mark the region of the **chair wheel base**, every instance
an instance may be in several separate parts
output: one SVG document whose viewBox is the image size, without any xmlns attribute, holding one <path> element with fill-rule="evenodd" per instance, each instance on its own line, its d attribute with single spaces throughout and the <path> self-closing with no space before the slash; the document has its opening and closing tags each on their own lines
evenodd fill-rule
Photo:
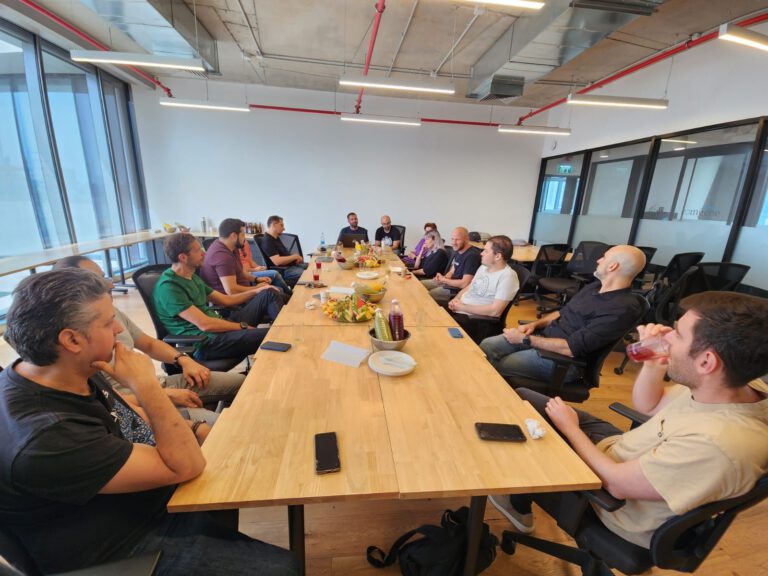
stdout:
<svg viewBox="0 0 768 576">
<path fill-rule="evenodd" d="M 620 367 L 616 367 L 615 369 L 614 367 L 614 373 L 617 375 L 621 375 L 624 373 L 624 369 Z"/>
<path fill-rule="evenodd" d="M 502 538 L 501 547 L 502 551 L 509 555 L 514 555 L 516 551 L 517 542 L 507 535 L 507 531 L 505 531 Z"/>
</svg>

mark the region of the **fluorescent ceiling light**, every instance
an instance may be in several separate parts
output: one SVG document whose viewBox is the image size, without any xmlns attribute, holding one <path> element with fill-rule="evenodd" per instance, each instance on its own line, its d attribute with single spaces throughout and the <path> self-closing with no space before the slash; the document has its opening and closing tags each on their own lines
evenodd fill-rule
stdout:
<svg viewBox="0 0 768 576">
<path fill-rule="evenodd" d="M 219 104 L 206 101 L 186 100 L 182 100 L 175 98 L 164 98 L 160 100 L 160 105 L 169 107 L 190 108 L 226 111 L 248 112 L 251 109 L 246 105 Z"/>
<path fill-rule="evenodd" d="M 385 124 L 411 126 L 421 126 L 421 120 L 408 118 L 385 116 L 365 115 L 357 114 L 343 113 L 340 117 L 342 121 Z"/>
<path fill-rule="evenodd" d="M 527 126 L 519 125 L 499 125 L 498 132 L 503 133 L 515 133 L 536 134 L 555 135 L 566 136 L 571 135 L 571 130 L 567 129 L 547 126 L 539 126 L 531 125 Z"/>
<path fill-rule="evenodd" d="M 679 146 L 681 147 L 677 147 L 673 148 L 673 151 L 681 151 L 686 150 L 686 147 L 684 146 Z"/>
<path fill-rule="evenodd" d="M 607 154 L 602 154 L 601 153 L 600 158 L 608 158 L 611 157 Z"/>
<path fill-rule="evenodd" d="M 763 50 L 768 52 L 768 36 L 762 34 L 733 24 L 724 24 L 720 26 L 718 35 L 719 39 L 725 40 Z"/>
<path fill-rule="evenodd" d="M 630 97 L 585 95 L 577 94 L 570 94 L 567 99 L 567 104 L 600 106 L 623 107 L 659 109 L 666 109 L 668 106 L 668 100 L 664 99 L 654 99 Z"/>
<path fill-rule="evenodd" d="M 663 139 L 660 141 L 665 142 L 675 143 L 686 144 L 696 144 L 699 142 L 689 140 L 675 139 Z"/>
<path fill-rule="evenodd" d="M 187 58 L 173 57 L 150 54 L 117 52 L 93 50 L 70 50 L 70 56 L 73 61 L 80 62 L 100 63 L 116 65 L 128 65 L 196 71 L 205 73 L 205 68 L 200 58 Z"/>
<path fill-rule="evenodd" d="M 541 1 L 527 0 L 463 0 L 466 2 L 470 2 L 478 4 L 488 4 L 519 8 L 538 10 L 545 6 L 545 2 Z"/>
<path fill-rule="evenodd" d="M 436 81 L 418 81 L 366 76 L 360 75 L 346 75 L 340 78 L 339 83 L 342 86 L 385 89 L 390 90 L 423 92 L 427 93 L 444 94 L 455 94 L 455 88 L 452 83 Z"/>
</svg>

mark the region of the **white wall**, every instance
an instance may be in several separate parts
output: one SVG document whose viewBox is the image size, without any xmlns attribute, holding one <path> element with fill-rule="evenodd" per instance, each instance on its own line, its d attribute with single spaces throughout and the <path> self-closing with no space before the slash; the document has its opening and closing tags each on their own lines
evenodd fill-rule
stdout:
<svg viewBox="0 0 768 576">
<path fill-rule="evenodd" d="M 305 251 L 317 244 L 322 231 L 330 242 L 344 225 L 347 211 L 357 211 L 363 224 L 372 234 L 384 212 L 390 215 L 394 223 L 407 226 L 407 245 L 414 246 L 424 221 L 435 221 L 446 239 L 454 226 L 464 225 L 473 230 L 507 234 L 513 238 L 527 238 L 540 163 L 542 136 L 504 136 L 492 128 L 427 124 L 417 128 L 342 123 L 336 116 L 258 110 L 246 114 L 164 108 L 158 105 L 158 93 L 134 88 L 141 149 L 153 228 L 174 220 L 199 228 L 202 215 L 217 221 L 229 216 L 264 222 L 271 213 L 284 216 L 288 231 L 300 234 Z M 251 103 L 352 111 L 354 95 L 294 90 L 210 83 L 208 99 L 236 103 Z M 425 102 L 365 95 L 362 112 L 481 121 L 513 122 L 525 111 L 500 107 Z M 206 99 L 205 85 L 198 80 L 164 79 L 179 98 Z"/>
<path fill-rule="evenodd" d="M 768 54 L 762 51 L 715 39 L 589 93 L 596 95 L 610 95 L 664 98 L 665 88 L 671 70 L 667 95 L 669 106 L 667 110 L 640 110 L 562 105 L 549 110 L 549 119 L 545 122 L 544 115 L 531 118 L 527 124 L 549 123 L 554 126 L 571 127 L 573 135 L 566 137 L 549 137 L 542 147 L 542 156 L 550 156 L 624 142 L 651 136 L 764 115 L 768 114 L 768 75 L 764 73 L 768 62 Z M 768 35 L 768 23 L 750 28 Z"/>
</svg>

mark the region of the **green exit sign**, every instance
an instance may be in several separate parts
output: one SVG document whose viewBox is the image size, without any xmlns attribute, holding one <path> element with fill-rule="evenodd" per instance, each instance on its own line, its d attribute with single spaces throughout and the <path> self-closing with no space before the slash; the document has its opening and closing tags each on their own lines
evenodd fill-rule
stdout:
<svg viewBox="0 0 768 576">
<path fill-rule="evenodd" d="M 561 174 L 572 174 L 573 168 L 573 166 L 569 164 L 559 164 L 558 167 L 558 173 Z"/>
</svg>

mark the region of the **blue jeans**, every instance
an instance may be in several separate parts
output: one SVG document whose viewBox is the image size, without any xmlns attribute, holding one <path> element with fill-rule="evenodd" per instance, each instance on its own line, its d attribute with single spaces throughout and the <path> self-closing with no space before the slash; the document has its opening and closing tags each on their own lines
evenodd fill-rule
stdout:
<svg viewBox="0 0 768 576">
<path fill-rule="evenodd" d="M 295 286 L 297 282 L 307 267 L 306 263 L 303 265 L 292 265 L 285 269 L 282 273 L 286 283 L 290 286 Z"/>
<path fill-rule="evenodd" d="M 279 288 L 286 294 L 291 294 L 291 288 L 287 284 L 280 273 L 276 270 L 264 270 L 262 271 L 254 271 L 250 272 L 250 275 L 256 278 L 267 277 L 271 279 L 271 284 Z"/>
<path fill-rule="evenodd" d="M 555 363 L 551 360 L 540 357 L 535 349 L 529 348 L 521 344 L 510 344 L 502 334 L 494 337 L 487 338 L 480 343 L 480 347 L 496 370 L 504 377 L 511 377 L 518 376 L 545 381 L 550 379 L 555 369 Z M 579 374 L 578 369 L 572 366 L 566 371 L 565 383 L 576 379 Z"/>
<path fill-rule="evenodd" d="M 170 576 L 180 574 L 188 576 L 226 576 L 240 574 L 271 576 L 298 576 L 299 572 L 295 555 L 289 551 L 251 538 L 220 524 L 205 512 L 166 514 L 160 524 L 146 534 L 132 552 L 131 556 L 162 550 L 155 576 Z"/>
</svg>

